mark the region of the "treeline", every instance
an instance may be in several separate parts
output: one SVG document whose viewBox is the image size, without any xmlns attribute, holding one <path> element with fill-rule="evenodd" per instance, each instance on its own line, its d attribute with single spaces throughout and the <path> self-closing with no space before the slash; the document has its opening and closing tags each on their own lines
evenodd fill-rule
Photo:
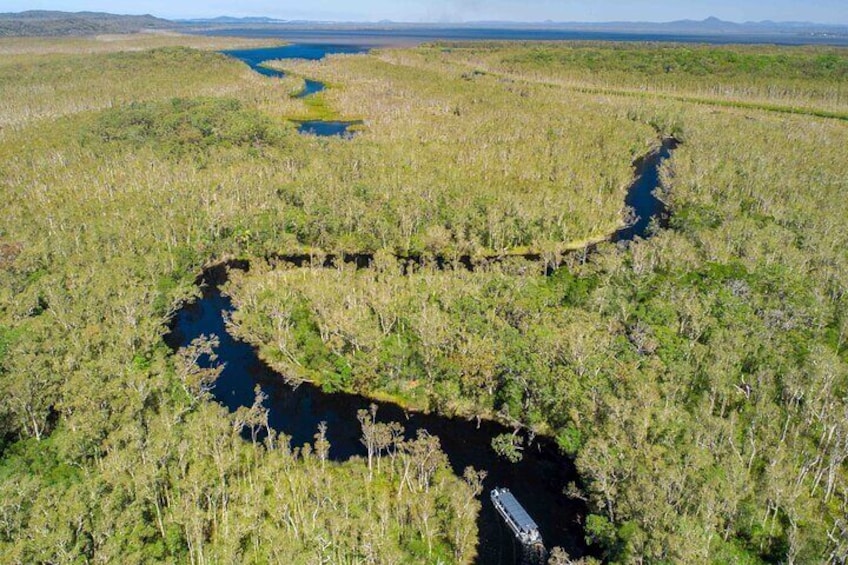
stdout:
<svg viewBox="0 0 848 565">
<path fill-rule="evenodd" d="M 488 72 L 515 78 L 554 83 L 575 88 L 591 88 L 597 91 L 616 91 L 649 98 L 660 95 L 691 101 L 734 103 L 775 107 L 848 116 L 848 99 L 842 85 L 848 72 L 848 53 L 844 47 L 717 46 L 684 44 L 652 44 L 642 45 L 614 43 L 563 42 L 562 43 L 460 44 L 437 45 L 418 50 L 416 56 L 430 64 L 462 64 L 471 71 Z"/>
</svg>

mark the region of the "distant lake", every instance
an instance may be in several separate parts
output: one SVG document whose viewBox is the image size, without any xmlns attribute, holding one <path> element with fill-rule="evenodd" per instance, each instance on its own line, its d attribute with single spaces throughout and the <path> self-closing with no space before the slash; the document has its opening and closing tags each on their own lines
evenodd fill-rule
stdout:
<svg viewBox="0 0 848 565">
<path fill-rule="evenodd" d="M 258 38 L 270 38 L 299 43 L 299 48 L 304 49 L 310 44 L 333 43 L 369 47 L 413 45 L 431 41 L 489 40 L 536 41 L 572 40 L 703 43 L 716 44 L 762 44 L 797 45 L 810 44 L 833 45 L 848 45 L 848 36 L 819 34 L 767 33 L 758 34 L 726 33 L 703 34 L 587 31 L 549 28 L 523 28 L 408 26 L 365 27 L 357 28 L 328 25 L 324 27 L 273 26 L 257 27 L 245 25 L 203 30 L 191 32 L 204 35 Z"/>
</svg>

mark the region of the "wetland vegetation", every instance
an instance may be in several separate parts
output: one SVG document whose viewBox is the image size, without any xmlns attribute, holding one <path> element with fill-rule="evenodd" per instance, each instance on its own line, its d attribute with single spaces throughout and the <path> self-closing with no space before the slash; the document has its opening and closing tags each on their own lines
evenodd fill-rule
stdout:
<svg viewBox="0 0 848 565">
<path fill-rule="evenodd" d="M 848 131 L 845 83 L 848 54 L 845 49 L 581 43 L 445 44 L 270 63 L 286 77 L 264 77 L 217 51 L 255 45 L 245 40 L 173 36 L 130 36 L 119 39 L 0 39 L 0 376 L 0 555 L 9 563 L 125 562 L 466 563 L 475 560 L 481 472 L 453 473 L 438 443 L 426 435 L 400 442 L 391 425 L 363 412 L 361 454 L 343 462 L 329 459 L 328 433 L 317 428 L 309 445 L 295 445 L 272 429 L 262 389 L 251 406 L 232 412 L 212 400 L 215 336 L 207 336 L 174 353 L 163 340 L 175 311 L 201 294 L 195 282 L 206 267 L 236 258 L 250 262 L 250 271 L 234 270 L 224 289 L 236 306 L 229 327 L 290 381 L 308 380 L 328 391 L 355 392 L 446 415 L 497 420 L 518 431 L 493 442 L 503 456 L 518 459 L 545 435 L 573 459 L 580 478 L 566 492 L 589 508 L 582 531 L 595 558 L 618 563 L 844 563 L 848 556 Z M 606 242 L 629 218 L 623 204 L 636 159 L 656 149 L 668 135 L 683 142 L 661 168 L 658 195 L 672 212 L 669 225 L 633 242 Z M 298 135 L 295 119 L 363 120 L 352 139 Z M 370 266 L 324 265 L 324 256 L 373 253 Z M 304 77 L 326 83 L 326 90 L 301 99 Z M 294 268 L 278 256 L 311 256 L 315 264 Z M 593 242 L 594 253 L 569 253 Z"/>
</svg>

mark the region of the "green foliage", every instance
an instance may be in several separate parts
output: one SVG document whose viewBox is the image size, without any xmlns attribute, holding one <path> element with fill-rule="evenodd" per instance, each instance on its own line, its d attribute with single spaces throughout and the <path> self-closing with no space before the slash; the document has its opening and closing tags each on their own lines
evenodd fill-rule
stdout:
<svg viewBox="0 0 848 565">
<path fill-rule="evenodd" d="M 672 226 L 681 230 L 690 230 L 694 232 L 705 229 L 717 229 L 721 224 L 721 218 L 717 209 L 706 206 L 702 207 L 688 206 L 676 212 L 671 221 Z"/>
<path fill-rule="evenodd" d="M 65 488 L 81 479 L 80 469 L 61 461 L 53 442 L 47 440 L 40 442 L 33 439 L 28 439 L 14 444 L 5 452 L 0 469 L 0 481 L 7 481 L 12 480 L 17 476 L 28 475 L 38 477 L 42 484 L 48 487 L 60 487 Z"/>
<path fill-rule="evenodd" d="M 523 455 L 521 451 L 520 439 L 512 434 L 506 433 L 493 438 L 491 442 L 492 449 L 500 456 L 513 463 L 517 463 L 523 459 Z"/>
<path fill-rule="evenodd" d="M 615 528 L 605 517 L 599 515 L 591 514 L 586 517 L 586 522 L 585 529 L 587 542 L 598 545 L 606 551 L 608 555 L 615 553 L 618 540 Z"/>
<path fill-rule="evenodd" d="M 504 56 L 502 60 L 505 65 L 531 63 L 548 69 L 565 68 L 579 69 L 594 73 L 619 72 L 634 76 L 644 75 L 650 77 L 669 75 L 669 82 L 681 82 L 680 77 L 744 78 L 756 80 L 762 78 L 783 80 L 797 78 L 838 81 L 848 78 L 848 57 L 840 50 L 821 51 L 797 49 L 770 50 L 759 46 L 751 48 L 698 46 L 668 46 L 656 45 L 638 48 L 628 45 L 609 44 L 600 46 L 573 45 L 533 47 L 515 55 Z"/>
<path fill-rule="evenodd" d="M 3 366 L 3 362 L 6 355 L 9 347 L 13 338 L 12 331 L 8 328 L 0 326 L 0 371 L 2 371 Z"/>
<path fill-rule="evenodd" d="M 542 46 L 532 44 L 483 44 L 459 47 L 440 57 L 470 68 L 484 67 L 487 73 L 515 80 L 529 80 L 555 85 L 565 84 L 575 91 L 642 99 L 671 100 L 728 107 L 766 110 L 848 120 L 848 99 L 840 86 L 848 72 L 848 58 L 844 49 L 829 47 L 717 46 L 695 45 L 645 45 L 614 43 L 561 42 Z M 668 114 L 667 109 L 645 120 L 664 133 L 686 134 L 682 122 Z"/>
<path fill-rule="evenodd" d="M 590 297 L 592 292 L 598 283 L 597 277 L 590 276 L 578 277 L 567 268 L 560 268 L 552 275 L 547 280 L 547 285 L 551 290 L 555 297 L 560 301 L 560 305 L 577 307 L 585 305 Z"/>
<path fill-rule="evenodd" d="M 562 451 L 573 457 L 578 454 L 584 441 L 580 430 L 573 426 L 568 426 L 557 434 L 556 439 L 558 445 Z"/>
<path fill-rule="evenodd" d="M 83 141 L 89 143 L 95 139 L 103 143 L 126 143 L 134 147 L 150 145 L 158 152 L 179 157 L 187 153 L 207 151 L 212 148 L 244 147 L 258 150 L 264 147 L 284 145 L 289 131 L 283 127 L 273 123 L 269 117 L 255 110 L 245 109 L 238 100 L 230 99 L 207 98 L 203 99 L 173 99 L 167 102 L 134 103 L 127 107 L 105 111 L 97 119 L 91 131 L 83 133 Z"/>
</svg>

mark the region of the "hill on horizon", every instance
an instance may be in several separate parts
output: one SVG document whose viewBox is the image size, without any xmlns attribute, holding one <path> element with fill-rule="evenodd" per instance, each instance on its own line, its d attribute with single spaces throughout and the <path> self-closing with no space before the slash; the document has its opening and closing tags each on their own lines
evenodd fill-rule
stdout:
<svg viewBox="0 0 848 565">
<path fill-rule="evenodd" d="M 526 29 L 558 31 L 673 35 L 682 34 L 697 36 L 736 36 L 749 35 L 757 37 L 773 36 L 848 37 L 848 24 L 827 24 L 793 21 L 789 22 L 761 21 L 733 22 L 710 17 L 700 20 L 688 19 L 664 22 L 636 22 L 620 21 L 598 22 L 530 22 L 482 20 L 455 23 L 401 22 L 382 20 L 378 22 L 341 22 L 278 19 L 266 16 L 237 17 L 224 15 L 214 17 L 170 20 L 149 15 L 122 15 L 98 12 L 33 11 L 0 14 L 0 37 L 31 36 L 77 36 L 110 33 L 133 33 L 146 30 L 185 29 L 192 31 L 211 31 L 225 27 L 242 29 L 251 26 L 259 29 L 302 30 L 309 27 L 337 29 L 393 29 L 402 30 L 426 28 L 431 29 L 465 29 L 474 28 L 499 29 Z"/>
<path fill-rule="evenodd" d="M 149 15 L 121 15 L 98 12 L 84 12 L 40 11 L 34 10 L 17 13 L 0 13 L 0 37 L 47 36 L 78 36 L 111 33 L 132 33 L 149 30 L 175 29 L 176 23 Z"/>
<path fill-rule="evenodd" d="M 387 20 L 373 21 L 335 21 L 285 20 L 266 17 L 244 17 L 219 16 L 214 18 L 176 20 L 180 25 L 209 32 L 224 29 L 229 33 L 247 29 L 271 31 L 337 30 L 381 31 L 382 32 L 420 30 L 466 30 L 473 29 L 496 30 L 524 30 L 560 33 L 600 33 L 671 36 L 683 35 L 692 37 L 733 38 L 739 37 L 760 38 L 766 42 L 788 40 L 803 44 L 805 38 L 814 38 L 820 41 L 827 38 L 836 38 L 843 42 L 848 36 L 848 24 L 827 24 L 795 21 L 777 22 L 769 20 L 740 22 L 727 21 L 714 17 L 697 20 L 688 19 L 663 22 L 631 21 L 581 22 L 546 21 L 542 22 L 483 20 L 447 23 L 443 22 L 407 22 Z"/>
</svg>

